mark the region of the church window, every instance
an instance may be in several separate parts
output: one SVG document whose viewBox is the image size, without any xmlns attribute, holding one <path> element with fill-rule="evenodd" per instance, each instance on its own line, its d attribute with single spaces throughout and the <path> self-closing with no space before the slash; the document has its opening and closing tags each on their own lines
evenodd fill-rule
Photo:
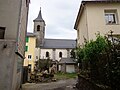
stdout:
<svg viewBox="0 0 120 90">
<path fill-rule="evenodd" d="M 49 52 L 46 52 L 46 57 L 49 57 Z"/>
<path fill-rule="evenodd" d="M 62 52 L 59 52 L 59 57 L 63 58 L 62 57 Z"/>
<path fill-rule="evenodd" d="M 37 31 L 40 31 L 40 25 L 37 25 Z"/>
</svg>

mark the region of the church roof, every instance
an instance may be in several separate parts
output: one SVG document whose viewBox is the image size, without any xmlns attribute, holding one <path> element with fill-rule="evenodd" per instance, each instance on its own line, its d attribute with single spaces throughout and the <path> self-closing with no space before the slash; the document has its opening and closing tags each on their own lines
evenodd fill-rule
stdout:
<svg viewBox="0 0 120 90">
<path fill-rule="evenodd" d="M 34 21 L 40 22 L 38 21 L 43 22 L 44 22 L 43 17 L 42 19 L 41 9 L 41 7 L 37 18 L 32 21 L 36 22 Z"/>
<path fill-rule="evenodd" d="M 35 34 L 30 32 L 27 32 L 27 36 L 31 37 L 35 37 Z"/>
<path fill-rule="evenodd" d="M 59 64 L 66 64 L 64 63 L 69 64 L 76 64 L 76 63 L 73 58 L 61 58 L 59 62 Z"/>
<path fill-rule="evenodd" d="M 66 39 L 44 39 L 44 45 L 40 48 L 47 49 L 71 49 L 76 47 L 76 40 Z"/>
</svg>

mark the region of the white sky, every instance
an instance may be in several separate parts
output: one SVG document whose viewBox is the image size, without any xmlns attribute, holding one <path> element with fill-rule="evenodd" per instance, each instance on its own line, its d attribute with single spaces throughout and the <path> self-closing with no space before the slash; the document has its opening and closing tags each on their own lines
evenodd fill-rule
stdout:
<svg viewBox="0 0 120 90">
<path fill-rule="evenodd" d="M 42 12 L 42 16 L 45 21 L 46 25 L 45 34 L 45 38 L 49 38 L 64 39 L 76 39 L 77 35 L 77 33 L 75 29 L 74 31 L 74 26 L 75 22 L 78 12 L 80 5 L 81 0 L 31 0 L 29 11 L 28 24 L 28 30 L 26 31 L 31 32 L 33 32 L 33 26 L 34 28 L 33 23 L 34 25 L 33 21 L 36 17 L 37 18 L 40 8 L 41 7 Z"/>
</svg>

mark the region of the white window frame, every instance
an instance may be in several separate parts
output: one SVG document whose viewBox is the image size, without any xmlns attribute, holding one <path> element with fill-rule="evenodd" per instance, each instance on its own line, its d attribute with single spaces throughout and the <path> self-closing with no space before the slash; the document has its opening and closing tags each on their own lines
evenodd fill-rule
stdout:
<svg viewBox="0 0 120 90">
<path fill-rule="evenodd" d="M 31 60 L 32 59 L 32 55 L 28 55 L 28 59 Z"/>
<path fill-rule="evenodd" d="M 116 24 L 118 24 L 118 21 L 117 10 L 105 10 L 105 21 L 107 25 Z M 112 15 L 113 15 L 113 16 L 112 17 Z M 109 17 L 106 17 L 107 16 Z M 108 19 L 108 20 L 107 21 L 107 19 Z"/>
</svg>

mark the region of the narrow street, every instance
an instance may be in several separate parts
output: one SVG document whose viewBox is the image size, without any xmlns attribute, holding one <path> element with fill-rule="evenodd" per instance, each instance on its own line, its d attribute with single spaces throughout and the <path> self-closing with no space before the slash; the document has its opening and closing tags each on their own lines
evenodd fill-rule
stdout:
<svg viewBox="0 0 120 90">
<path fill-rule="evenodd" d="M 70 79 L 66 80 L 60 80 L 56 82 L 46 83 L 36 83 L 38 84 L 34 83 L 27 83 L 22 86 L 22 90 L 78 90 L 75 88 L 76 80 L 78 79 Z"/>
</svg>

